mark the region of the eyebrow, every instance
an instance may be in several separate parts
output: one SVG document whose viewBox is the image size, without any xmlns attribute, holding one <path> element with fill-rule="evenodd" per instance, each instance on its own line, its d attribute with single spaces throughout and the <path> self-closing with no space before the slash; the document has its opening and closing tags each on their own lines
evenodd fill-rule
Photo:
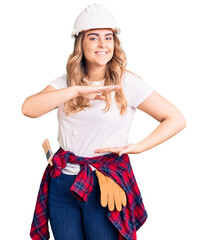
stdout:
<svg viewBox="0 0 208 240">
<path fill-rule="evenodd" d="M 99 34 L 97 33 L 90 33 L 86 36 L 94 35 L 99 36 Z M 113 34 L 112 33 L 108 33 L 106 34 L 105 35 L 105 36 L 112 35 L 113 37 Z"/>
</svg>

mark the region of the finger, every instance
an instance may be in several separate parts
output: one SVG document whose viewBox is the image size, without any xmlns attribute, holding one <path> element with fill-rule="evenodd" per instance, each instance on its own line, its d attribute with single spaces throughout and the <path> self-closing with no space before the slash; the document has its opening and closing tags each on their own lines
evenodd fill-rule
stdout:
<svg viewBox="0 0 208 240">
<path fill-rule="evenodd" d="M 122 87 L 119 85 L 114 85 L 114 86 L 107 88 L 103 89 L 103 91 L 113 91 L 120 90 Z"/>
<path fill-rule="evenodd" d="M 108 195 L 106 190 L 105 192 L 105 190 L 101 188 L 100 191 L 101 189 L 101 205 L 104 207 L 106 207 L 108 202 L 107 199 L 107 195 Z"/>
<path fill-rule="evenodd" d="M 104 86 L 100 86 L 98 89 L 104 90 L 110 88 L 122 88 L 122 86 L 118 84 L 116 85 L 112 85 Z"/>
<path fill-rule="evenodd" d="M 120 156 L 125 153 L 121 152 L 120 151 L 119 156 Z"/>
<path fill-rule="evenodd" d="M 99 86 L 98 89 L 101 90 L 105 90 L 106 89 L 115 87 L 117 85 L 110 85 L 106 86 Z M 94 86 L 92 87 L 96 87 L 98 86 Z"/>
<path fill-rule="evenodd" d="M 111 91 L 111 92 L 120 90 L 120 88 L 115 88 L 111 89 L 107 90 L 107 91 Z"/>
<path fill-rule="evenodd" d="M 121 211 L 122 210 L 121 201 L 121 197 L 119 191 L 116 191 L 115 194 L 115 203 L 117 211 Z"/>
<path fill-rule="evenodd" d="M 101 152 L 104 151 L 111 151 L 116 150 L 112 147 L 108 147 L 106 148 L 99 149 L 95 150 L 100 152 L 101 150 Z"/>
<path fill-rule="evenodd" d="M 100 93 L 104 92 L 113 91 L 111 90 L 115 87 L 106 87 L 108 88 L 98 89 L 99 94 Z"/>
<path fill-rule="evenodd" d="M 103 91 L 103 90 L 111 88 L 115 86 L 116 85 L 110 85 L 106 86 L 89 86 L 95 89 L 92 90 L 99 91 Z"/>
<path fill-rule="evenodd" d="M 101 95 L 96 95 L 94 99 L 95 100 L 105 100 L 105 96 Z"/>
<path fill-rule="evenodd" d="M 101 150 L 96 150 L 95 153 L 99 153 L 109 151 L 109 149 L 99 149 Z"/>
<path fill-rule="evenodd" d="M 125 207 L 127 203 L 127 200 L 125 191 L 122 189 L 121 188 L 120 192 L 122 205 Z"/>
<path fill-rule="evenodd" d="M 114 196 L 111 192 L 111 194 L 108 194 L 108 209 L 111 211 L 115 210 L 114 209 Z"/>
</svg>

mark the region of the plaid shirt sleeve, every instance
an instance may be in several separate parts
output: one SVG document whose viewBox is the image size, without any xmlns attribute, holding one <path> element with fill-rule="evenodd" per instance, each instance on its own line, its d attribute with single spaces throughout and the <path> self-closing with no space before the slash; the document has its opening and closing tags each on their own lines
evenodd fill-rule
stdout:
<svg viewBox="0 0 208 240">
<path fill-rule="evenodd" d="M 99 171 L 111 178 L 124 189 L 127 197 L 127 205 L 120 211 L 115 210 L 111 211 L 109 209 L 107 215 L 109 219 L 119 231 L 119 240 L 137 240 L 136 232 L 145 222 L 148 216 L 143 203 L 140 191 L 137 184 L 130 162 L 128 154 L 124 154 L 120 157 L 118 154 L 112 153 L 101 156 L 89 158 L 90 157 L 82 157 L 74 155 L 71 151 L 65 151 L 61 148 L 54 154 L 52 161 L 53 161 L 53 166 L 48 165 L 46 168 L 42 178 L 36 204 L 30 232 L 30 237 L 34 240 L 48 240 L 50 236 L 48 229 L 48 191 L 51 177 L 58 177 L 62 172 L 68 162 L 81 164 L 81 169 L 70 189 L 72 193 L 78 200 L 86 202 L 91 191 L 92 191 L 93 183 L 92 171 L 89 164 L 95 167 Z M 83 186 L 78 188 L 79 185 Z"/>
</svg>

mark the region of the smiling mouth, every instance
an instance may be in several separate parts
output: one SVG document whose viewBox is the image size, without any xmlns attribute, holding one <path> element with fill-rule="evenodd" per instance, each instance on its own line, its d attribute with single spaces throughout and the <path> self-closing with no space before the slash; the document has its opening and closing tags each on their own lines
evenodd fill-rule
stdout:
<svg viewBox="0 0 208 240">
<path fill-rule="evenodd" d="M 102 51 L 97 51 L 99 52 L 95 52 L 95 54 L 100 55 L 107 55 L 108 52 L 104 51 L 100 52 Z"/>
</svg>

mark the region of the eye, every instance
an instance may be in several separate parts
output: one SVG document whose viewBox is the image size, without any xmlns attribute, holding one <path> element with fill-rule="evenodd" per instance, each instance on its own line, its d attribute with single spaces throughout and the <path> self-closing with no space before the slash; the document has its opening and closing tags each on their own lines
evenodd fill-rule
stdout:
<svg viewBox="0 0 208 240">
<path fill-rule="evenodd" d="M 91 40 L 96 39 L 98 38 L 93 37 L 91 38 L 89 39 Z M 112 40 L 112 37 L 107 37 L 106 39 Z"/>
<path fill-rule="evenodd" d="M 95 39 L 97 38 L 93 37 L 91 38 L 90 39 L 90 40 Z"/>
</svg>

